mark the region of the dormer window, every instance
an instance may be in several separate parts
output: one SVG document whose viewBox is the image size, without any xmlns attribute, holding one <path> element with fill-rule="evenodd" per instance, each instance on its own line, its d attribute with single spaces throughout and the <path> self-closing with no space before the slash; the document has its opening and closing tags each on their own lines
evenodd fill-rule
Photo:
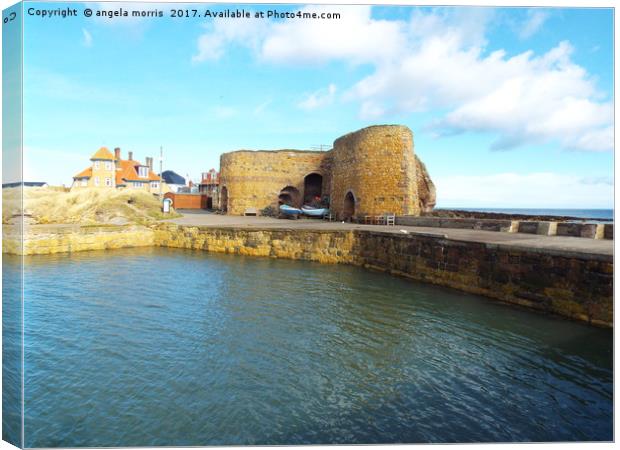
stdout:
<svg viewBox="0 0 620 450">
<path fill-rule="evenodd" d="M 146 166 L 139 166 L 138 169 L 139 177 L 144 178 L 148 177 L 148 172 L 149 168 Z"/>
</svg>

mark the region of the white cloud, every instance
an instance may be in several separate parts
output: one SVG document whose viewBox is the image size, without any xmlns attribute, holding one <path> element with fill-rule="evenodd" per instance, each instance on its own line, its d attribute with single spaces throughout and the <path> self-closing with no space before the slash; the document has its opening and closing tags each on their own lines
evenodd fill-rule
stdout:
<svg viewBox="0 0 620 450">
<path fill-rule="evenodd" d="M 266 61 L 290 64 L 320 64 L 336 59 L 343 59 L 353 64 L 374 63 L 387 60 L 399 52 L 405 43 L 405 37 L 402 32 L 404 23 L 397 21 L 377 20 L 371 19 L 371 6 L 338 7 L 313 5 L 302 8 L 300 12 L 321 13 L 340 12 L 341 18 L 337 20 L 309 20 L 299 21 L 295 20 L 273 23 L 263 41 L 260 50 L 260 58 Z"/>
<path fill-rule="evenodd" d="M 461 98 L 461 103 L 435 124 L 437 129 L 450 133 L 466 131 L 496 132 L 500 135 L 493 145 L 494 150 L 508 149 L 530 142 L 558 141 L 564 148 L 584 150 L 611 150 L 613 146 L 613 107 L 611 102 L 597 102 L 598 94 L 593 83 L 583 68 L 571 62 L 570 57 L 573 48 L 565 41 L 540 57 L 535 57 L 529 52 L 508 59 L 503 57 L 493 60 L 477 58 L 462 68 L 477 74 L 484 89 Z M 478 71 L 484 67 L 484 73 Z"/>
<path fill-rule="evenodd" d="M 442 111 L 442 117 L 428 126 L 439 136 L 465 132 L 482 132 L 496 134 L 494 149 L 508 149 L 531 143 L 555 142 L 564 148 L 588 151 L 607 151 L 613 148 L 613 103 L 597 90 L 594 77 L 571 59 L 573 48 L 569 42 L 560 42 L 542 55 L 530 51 L 511 56 L 501 49 L 487 53 L 486 31 L 494 15 L 492 8 L 464 8 L 426 12 L 415 11 L 409 20 L 393 21 L 374 19 L 369 6 L 307 6 L 300 10 L 306 12 L 341 12 L 341 20 L 250 21 L 242 27 L 234 21 L 217 21 L 198 40 L 198 52 L 192 59 L 197 62 L 222 58 L 231 44 L 249 47 L 257 60 L 265 63 L 314 65 L 336 60 L 352 65 L 367 64 L 371 69 L 371 73 L 343 91 L 342 98 L 360 104 L 359 114 L 363 119 L 381 120 L 395 114 L 403 115 L 427 111 Z M 548 13 L 532 9 L 520 33 L 531 36 L 544 25 Z M 315 91 L 299 104 L 301 108 L 312 109 L 334 101 L 333 94 Z"/>
<path fill-rule="evenodd" d="M 259 116 L 263 114 L 266 110 L 268 106 L 272 103 L 272 99 L 268 99 L 260 104 L 254 108 L 253 112 L 255 116 Z"/>
<path fill-rule="evenodd" d="M 218 20 L 205 26 L 206 32 L 199 36 L 197 43 L 197 53 L 192 56 L 192 62 L 197 63 L 208 61 L 214 61 L 219 59 L 224 55 L 228 45 L 233 43 L 251 48 L 258 53 L 258 46 L 265 37 L 269 23 L 263 20 L 249 20 L 241 25 L 235 20 Z"/>
<path fill-rule="evenodd" d="M 519 34 L 520 39 L 526 39 L 532 36 L 541 29 L 547 19 L 548 19 L 549 15 L 547 12 L 540 10 L 529 10 L 527 20 L 522 24 L 522 28 L 520 29 Z"/>
<path fill-rule="evenodd" d="M 347 99 L 361 101 L 360 115 L 365 119 L 378 119 L 390 113 L 413 113 L 439 108 L 448 111 L 430 127 L 440 135 L 474 131 L 495 133 L 498 137 L 493 145 L 493 149 L 510 149 L 527 143 L 556 141 L 564 148 L 591 151 L 605 151 L 613 149 L 613 106 L 611 101 L 602 101 L 594 81 L 585 69 L 571 60 L 572 46 L 563 41 L 543 55 L 537 56 L 531 51 L 509 57 L 501 49 L 485 56 L 483 47 L 476 45 L 465 45 L 460 31 L 448 26 L 443 33 L 436 22 L 433 27 L 439 33 L 422 38 L 401 60 L 378 66 L 374 73 L 359 81 L 346 94 Z"/>
<path fill-rule="evenodd" d="M 314 5 L 301 8 L 301 13 L 340 13 L 342 18 L 331 20 L 327 19 L 305 20 L 292 19 L 280 21 L 248 20 L 241 27 L 237 21 L 215 21 L 213 25 L 206 26 L 207 31 L 198 38 L 198 53 L 191 58 L 195 62 L 220 59 L 224 54 L 228 44 L 242 45 L 253 49 L 257 57 L 263 61 L 287 64 L 319 64 L 335 59 L 345 59 L 355 64 L 385 60 L 404 45 L 404 37 L 401 31 L 403 23 L 397 21 L 371 20 L 371 6 L 326 6 Z"/>
<path fill-rule="evenodd" d="M 93 41 L 92 36 L 90 32 L 84 28 L 82 28 L 83 38 L 82 44 L 86 47 L 91 47 Z"/>
<path fill-rule="evenodd" d="M 212 34 L 205 34 L 200 36 L 198 40 L 198 53 L 192 57 L 192 62 L 201 62 L 211 60 L 217 60 L 223 55 L 224 51 L 225 38 L 214 33 Z"/>
<path fill-rule="evenodd" d="M 438 200 L 438 205 L 446 207 L 462 207 L 473 206 L 482 207 L 547 208 L 551 207 L 564 208 L 608 208 L 613 206 L 613 181 L 608 177 L 593 177 L 587 178 L 577 175 L 569 175 L 545 172 L 525 174 L 506 173 L 487 175 L 446 176 L 433 178 L 437 188 Z M 475 198 L 475 205 L 471 202 Z"/>
<path fill-rule="evenodd" d="M 318 90 L 310 94 L 306 95 L 305 99 L 298 103 L 298 107 L 305 110 L 313 110 L 325 106 L 332 104 L 337 90 L 336 84 L 330 84 L 327 88 Z"/>
<path fill-rule="evenodd" d="M 219 106 L 214 108 L 214 113 L 217 118 L 223 119 L 227 119 L 233 117 L 237 114 L 237 110 L 235 108 L 226 106 Z"/>
</svg>

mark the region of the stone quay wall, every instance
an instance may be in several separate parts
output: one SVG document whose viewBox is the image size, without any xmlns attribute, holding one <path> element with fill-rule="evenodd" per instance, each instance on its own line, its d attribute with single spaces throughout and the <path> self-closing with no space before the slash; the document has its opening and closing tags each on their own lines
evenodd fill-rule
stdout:
<svg viewBox="0 0 620 450">
<path fill-rule="evenodd" d="M 243 228 L 219 228 L 161 225 L 155 228 L 155 245 L 245 255 L 315 261 L 323 263 L 345 263 L 383 271 L 415 280 L 453 288 L 466 292 L 487 296 L 501 301 L 606 327 L 613 327 L 613 258 L 609 256 L 562 251 L 528 249 L 513 246 L 467 242 L 433 236 L 379 232 L 366 230 L 344 231 L 327 231 L 291 229 L 252 230 Z"/>
<path fill-rule="evenodd" d="M 613 327 L 613 256 L 554 250 L 460 241 L 443 237 L 418 234 L 404 234 L 367 230 L 312 230 L 288 228 L 268 229 L 181 226 L 161 223 L 148 228 L 135 226 L 101 227 L 51 227 L 27 233 L 22 250 L 18 235 L 12 236 L 9 229 L 4 232 L 3 253 L 32 255 L 144 246 L 157 246 L 192 249 L 223 253 L 356 265 L 496 299 L 505 302 L 605 327 Z"/>
<path fill-rule="evenodd" d="M 304 191 L 304 177 L 313 173 L 323 176 L 322 193 L 330 193 L 330 178 L 331 152 L 287 150 L 269 151 L 240 151 L 221 154 L 220 163 L 220 181 L 221 191 L 225 191 L 221 198 L 222 203 L 227 202 L 226 209 L 228 214 L 241 215 L 249 208 L 263 209 L 268 206 L 278 208 L 278 196 L 284 188 L 291 186 L 298 190 L 302 196 Z"/>
<path fill-rule="evenodd" d="M 25 227 L 24 232 L 23 247 L 18 227 L 11 231 L 11 227 L 4 225 L 3 232 L 2 249 L 4 253 L 20 255 L 31 255 L 65 253 L 93 250 L 100 250 L 133 247 L 154 246 L 154 232 L 149 228 L 142 226 L 100 226 L 86 227 L 77 225 L 71 226 L 56 226 L 52 225 L 41 227 Z"/>
<path fill-rule="evenodd" d="M 613 223 L 566 223 L 551 221 L 526 221 L 506 219 L 485 219 L 426 216 L 396 216 L 395 221 L 396 225 L 423 227 L 480 230 L 504 232 L 532 234 L 551 236 L 565 236 L 598 239 L 613 239 Z"/>
</svg>

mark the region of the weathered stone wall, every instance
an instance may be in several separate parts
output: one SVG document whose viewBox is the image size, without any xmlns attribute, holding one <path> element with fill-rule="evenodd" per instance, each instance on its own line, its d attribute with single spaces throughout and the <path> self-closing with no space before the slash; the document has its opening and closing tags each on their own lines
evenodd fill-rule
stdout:
<svg viewBox="0 0 620 450">
<path fill-rule="evenodd" d="M 540 250 L 445 239 L 427 236 L 403 236 L 386 233 L 369 232 L 359 237 L 360 256 L 366 266 L 425 282 L 451 287 L 463 291 L 486 296 L 510 303 L 583 321 L 600 326 L 613 326 L 613 256 L 594 255 L 564 251 Z"/>
<path fill-rule="evenodd" d="M 73 226 L 51 226 L 25 227 L 24 232 L 23 249 L 17 228 L 14 233 L 9 232 L 3 236 L 3 253 L 28 255 L 49 254 L 130 247 L 150 246 L 154 245 L 154 232 L 149 228 L 141 226 L 114 226 L 86 227 L 77 225 Z"/>
<path fill-rule="evenodd" d="M 279 150 L 277 151 L 239 151 L 222 154 L 220 162 L 220 190 L 226 189 L 227 205 L 227 213 L 240 216 L 248 208 L 262 209 L 268 206 L 278 207 L 278 197 L 282 189 L 288 186 L 296 187 L 303 199 L 304 189 L 304 177 L 312 173 L 316 173 L 323 176 L 322 194 L 330 194 L 330 176 L 331 152 L 320 152 L 289 150 Z"/>
<path fill-rule="evenodd" d="M 384 271 L 416 280 L 454 288 L 467 292 L 483 295 L 506 302 L 583 321 L 600 326 L 613 326 L 613 257 L 609 256 L 547 250 L 543 252 L 532 249 L 460 241 L 432 236 L 398 234 L 363 230 L 349 231 L 319 231 L 292 229 L 253 230 L 232 228 L 177 227 L 173 225 L 160 225 L 155 230 L 154 244 L 162 246 L 205 250 L 215 252 L 316 261 L 326 263 L 347 263 Z"/>
<path fill-rule="evenodd" d="M 445 218 L 435 217 L 413 216 L 396 216 L 395 221 L 396 225 L 423 227 L 442 228 L 479 230 L 503 232 L 514 232 L 514 228 L 520 223 L 518 222 L 507 220 L 478 219 L 458 218 Z"/>
<path fill-rule="evenodd" d="M 218 228 L 187 226 L 161 225 L 154 228 L 154 239 L 155 245 L 167 247 L 204 250 L 212 252 L 313 261 L 324 263 L 339 263 L 362 264 L 357 255 L 359 252 L 356 248 L 358 244 L 356 236 L 350 231 L 330 231 L 280 229 L 256 230 L 241 228 Z"/>
<path fill-rule="evenodd" d="M 421 281 L 454 288 L 467 292 L 483 295 L 506 302 L 583 321 L 600 326 L 613 326 L 613 256 L 599 255 L 560 250 L 523 248 L 512 245 L 483 244 L 427 235 L 399 234 L 367 230 L 346 230 L 264 229 L 197 227 L 161 223 L 149 228 L 132 226 L 118 227 L 52 227 L 28 233 L 23 254 L 43 254 L 153 245 L 178 248 L 199 249 L 214 252 L 315 261 L 323 263 L 342 263 L 362 266 Z M 3 253 L 21 254 L 18 236 L 12 240 L 10 234 L 3 241 Z"/>
<path fill-rule="evenodd" d="M 399 214 L 419 215 L 420 210 L 416 164 L 413 151 L 413 134 L 408 127 L 393 125 L 391 126 L 372 126 L 341 137 L 334 142 L 332 170 L 331 211 L 338 217 L 349 215 L 344 199 L 350 191 L 355 199 L 354 216 L 377 215 L 388 212 Z"/>
</svg>

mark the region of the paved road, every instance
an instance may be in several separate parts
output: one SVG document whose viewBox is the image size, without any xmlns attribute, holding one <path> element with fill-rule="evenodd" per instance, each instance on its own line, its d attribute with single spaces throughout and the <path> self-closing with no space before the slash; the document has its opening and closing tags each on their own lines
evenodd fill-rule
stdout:
<svg viewBox="0 0 620 450">
<path fill-rule="evenodd" d="M 187 225 L 213 227 L 229 227 L 253 229 L 297 229 L 320 230 L 369 230 L 405 234 L 430 235 L 449 239 L 517 247 L 545 251 L 555 251 L 597 255 L 613 255 L 613 241 L 559 236 L 546 236 L 516 233 L 426 227 L 366 225 L 337 222 L 330 222 L 314 219 L 306 219 L 294 220 L 257 217 L 228 216 L 202 212 L 182 212 L 185 216 L 167 221 L 181 225 Z"/>
</svg>

